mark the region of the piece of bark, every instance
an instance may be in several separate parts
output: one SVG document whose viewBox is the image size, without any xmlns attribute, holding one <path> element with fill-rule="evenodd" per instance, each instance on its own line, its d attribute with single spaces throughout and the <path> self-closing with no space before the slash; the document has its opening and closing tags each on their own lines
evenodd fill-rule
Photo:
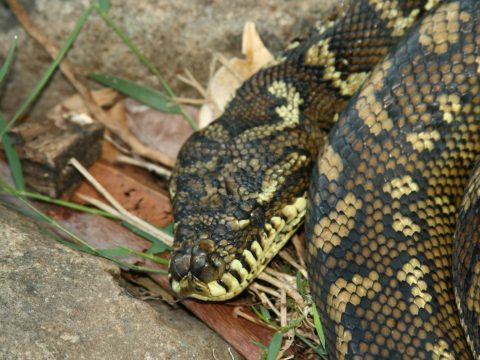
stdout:
<svg viewBox="0 0 480 360">
<path fill-rule="evenodd" d="M 88 118 L 82 118 L 80 114 L 59 124 L 49 120 L 45 121 L 30 120 L 11 129 L 9 134 L 20 157 L 26 185 L 31 189 L 51 197 L 58 197 L 63 193 L 79 184 L 83 178 L 68 162 L 73 156 L 87 167 L 100 157 L 101 149 L 101 142 L 104 127 Z"/>
</svg>

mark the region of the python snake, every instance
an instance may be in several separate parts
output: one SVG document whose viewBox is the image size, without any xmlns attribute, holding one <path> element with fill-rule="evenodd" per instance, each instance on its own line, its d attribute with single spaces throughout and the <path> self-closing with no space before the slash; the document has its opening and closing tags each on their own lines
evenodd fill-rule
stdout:
<svg viewBox="0 0 480 360">
<path fill-rule="evenodd" d="M 324 325 L 330 359 L 339 359 L 465 359 L 480 358 L 480 219 L 478 214 L 480 177 L 473 176 L 464 190 L 480 150 L 480 2 L 473 0 L 356 0 L 339 20 L 318 28 L 305 37 L 292 42 L 274 63 L 257 73 L 239 89 L 220 118 L 191 137 L 181 150 L 170 186 L 175 220 L 175 250 L 170 261 L 171 286 L 176 292 L 203 300 L 225 300 L 238 294 L 256 277 L 306 218 L 306 249 L 311 291 Z M 473 173 L 480 175 L 479 165 Z"/>
</svg>

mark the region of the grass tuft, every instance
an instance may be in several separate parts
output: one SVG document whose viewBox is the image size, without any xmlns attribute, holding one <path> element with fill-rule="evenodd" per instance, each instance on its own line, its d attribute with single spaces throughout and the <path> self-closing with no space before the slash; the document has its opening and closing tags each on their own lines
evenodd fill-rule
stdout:
<svg viewBox="0 0 480 360">
<path fill-rule="evenodd" d="M 165 113 L 181 113 L 181 108 L 177 105 L 173 105 L 168 98 L 160 92 L 147 86 L 141 85 L 125 79 L 111 75 L 95 74 L 89 74 L 88 77 L 105 86 L 112 88 L 152 108 L 159 110 Z"/>
</svg>

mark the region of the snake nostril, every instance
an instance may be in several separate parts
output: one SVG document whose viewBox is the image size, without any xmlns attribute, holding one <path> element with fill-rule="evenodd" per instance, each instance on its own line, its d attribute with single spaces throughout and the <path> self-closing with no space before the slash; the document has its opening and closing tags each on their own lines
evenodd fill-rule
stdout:
<svg viewBox="0 0 480 360">
<path fill-rule="evenodd" d="M 169 272 L 174 280 L 178 281 L 182 279 L 186 275 L 187 275 L 190 269 L 191 255 L 189 254 L 173 253 L 170 263 L 170 270 Z"/>
<path fill-rule="evenodd" d="M 217 254 L 213 254 L 207 257 L 205 253 L 205 257 L 202 256 L 197 259 L 195 257 L 192 262 L 192 274 L 203 282 L 207 283 L 211 281 L 217 280 L 221 278 L 225 270 L 225 263 Z M 194 268 L 194 264 L 197 265 Z"/>
<path fill-rule="evenodd" d="M 207 261 L 207 255 L 205 252 L 201 252 L 194 255 L 191 262 L 191 272 L 195 277 L 199 277 L 205 266 Z"/>
</svg>

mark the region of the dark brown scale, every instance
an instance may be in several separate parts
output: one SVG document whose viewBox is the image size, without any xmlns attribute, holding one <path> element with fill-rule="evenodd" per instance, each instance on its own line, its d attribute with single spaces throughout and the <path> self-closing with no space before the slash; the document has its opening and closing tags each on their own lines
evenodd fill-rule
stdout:
<svg viewBox="0 0 480 360">
<path fill-rule="evenodd" d="M 469 174 L 480 151 L 480 69 L 478 45 L 480 41 L 480 3 L 474 0 L 445 1 L 431 14 L 422 19 L 373 72 L 342 114 L 329 135 L 323 154 L 315 164 L 307 209 L 306 232 L 310 285 L 326 334 L 330 359 L 473 359 L 461 324 L 452 287 L 452 251 L 456 215 Z M 453 269 L 461 277 L 467 272 L 456 265 Z M 478 317 L 472 326 L 476 328 L 472 335 L 478 339 Z M 472 302 L 478 307 L 478 291 Z M 468 262 L 462 265 L 472 271 Z"/>
<path fill-rule="evenodd" d="M 480 216 L 479 212 L 480 206 L 480 162 L 477 163 L 465 191 L 465 195 L 461 205 L 456 227 L 453 256 L 453 281 L 455 288 L 455 294 L 457 302 L 461 310 L 460 315 L 463 321 L 463 325 L 476 354 L 480 357 Z"/>
<path fill-rule="evenodd" d="M 265 236 L 264 225 L 287 204 L 291 204 L 296 198 L 306 196 L 311 168 L 335 115 L 343 108 L 350 95 L 340 93 L 337 85 L 324 77 L 328 67 L 319 56 L 311 58 L 314 63 L 306 64 L 307 51 L 324 39 L 329 39 L 328 49 L 334 59 L 335 71 L 341 71 L 341 79 L 347 79 L 350 74 L 368 71 L 380 61 L 397 40 L 387 22 L 381 19 L 367 0 L 354 1 L 343 17 L 321 34 L 313 32 L 295 48 L 285 51 L 283 61 L 256 74 L 239 89 L 222 116 L 209 126 L 193 135 L 187 142 L 180 153 L 171 183 L 174 216 L 177 223 L 173 255 L 170 266 L 170 273 L 173 280 L 201 278 L 205 282 L 221 278 L 222 274 L 229 271 L 233 257 L 225 250 L 233 245 L 239 255 L 247 248 L 246 241 L 258 239 Z M 268 89 L 278 81 L 297 92 L 300 98 L 298 123 L 287 125 L 277 111 L 291 100 L 274 94 Z M 208 276 L 192 272 L 195 244 L 202 238 L 213 240 L 216 245 L 213 251 L 205 256 L 203 263 L 208 271 Z M 426 0 L 406 1 L 402 7 L 404 17 L 424 5 Z M 265 193 L 264 183 L 275 183 L 274 193 L 259 201 L 259 195 Z M 251 220 L 248 226 L 239 228 L 237 220 Z M 220 255 L 221 260 L 213 264 L 211 260 L 212 254 Z M 194 289 L 184 288 L 184 295 L 203 295 L 190 292 Z M 293 158 L 299 159 L 294 165 L 287 164 L 287 160 Z M 269 175 L 267 171 L 276 166 L 281 169 Z M 259 129 L 259 133 L 250 134 L 243 139 L 244 134 Z M 225 232 L 217 233 L 216 228 L 226 228 Z M 256 273 L 260 264 L 251 270 Z M 272 254 L 264 262 L 271 260 Z"/>
</svg>

